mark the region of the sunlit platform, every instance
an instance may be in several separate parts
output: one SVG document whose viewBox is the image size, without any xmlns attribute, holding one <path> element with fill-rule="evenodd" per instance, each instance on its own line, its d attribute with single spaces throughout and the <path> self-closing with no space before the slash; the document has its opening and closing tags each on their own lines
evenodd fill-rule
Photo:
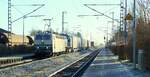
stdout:
<svg viewBox="0 0 150 77">
<path fill-rule="evenodd" d="M 111 51 L 105 49 L 100 52 L 92 63 L 84 73 L 82 76 L 83 77 L 150 77 L 149 71 L 148 73 L 146 72 L 141 71 L 137 70 L 133 70 L 132 67 L 133 66 L 127 66 L 123 64 L 118 60 L 118 56 L 113 55 Z"/>
</svg>

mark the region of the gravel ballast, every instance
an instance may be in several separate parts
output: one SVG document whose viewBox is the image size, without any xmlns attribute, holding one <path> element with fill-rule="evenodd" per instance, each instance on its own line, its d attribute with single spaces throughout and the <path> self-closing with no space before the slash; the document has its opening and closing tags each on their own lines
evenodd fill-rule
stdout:
<svg viewBox="0 0 150 77">
<path fill-rule="evenodd" d="M 85 50 L 87 51 L 77 52 L 67 54 L 63 54 L 59 56 L 53 57 L 47 59 L 35 61 L 31 63 L 28 63 L 26 64 L 13 67 L 11 67 L 3 69 L 0 70 L 0 77 L 47 77 L 51 74 L 60 69 L 73 62 L 79 60 L 79 59 L 84 57 L 90 54 L 93 50 Z"/>
</svg>

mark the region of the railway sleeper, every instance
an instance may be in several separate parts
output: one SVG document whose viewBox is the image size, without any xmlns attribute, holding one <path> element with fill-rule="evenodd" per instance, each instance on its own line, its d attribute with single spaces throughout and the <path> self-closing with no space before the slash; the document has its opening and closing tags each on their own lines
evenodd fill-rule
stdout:
<svg viewBox="0 0 150 77">
<path fill-rule="evenodd" d="M 94 59 L 97 55 L 99 52 L 99 50 L 96 50 L 96 51 L 85 57 L 73 64 L 68 67 L 68 66 L 62 70 L 57 72 L 54 76 L 53 74 L 49 76 L 53 77 L 76 77 L 81 76 L 81 75 L 83 72 L 89 65 Z"/>
<path fill-rule="evenodd" d="M 0 65 L 9 64 L 17 62 L 20 62 L 21 60 L 21 58 L 16 58 L 18 59 L 15 58 L 11 58 L 13 59 L 5 59 L 0 61 Z"/>
</svg>

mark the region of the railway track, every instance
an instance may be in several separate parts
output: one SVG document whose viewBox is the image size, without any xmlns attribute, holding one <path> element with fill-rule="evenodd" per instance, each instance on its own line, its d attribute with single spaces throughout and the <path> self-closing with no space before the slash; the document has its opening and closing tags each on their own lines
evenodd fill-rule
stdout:
<svg viewBox="0 0 150 77">
<path fill-rule="evenodd" d="M 102 49 L 99 49 L 95 51 L 89 55 L 79 60 L 74 62 L 59 70 L 48 76 L 51 77 L 80 77 L 87 68 L 95 58 L 101 50 Z"/>
</svg>

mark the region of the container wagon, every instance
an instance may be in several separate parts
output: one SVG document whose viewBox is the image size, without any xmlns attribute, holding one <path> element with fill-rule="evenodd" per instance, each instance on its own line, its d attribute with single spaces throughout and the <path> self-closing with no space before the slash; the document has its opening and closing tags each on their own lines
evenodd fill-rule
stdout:
<svg viewBox="0 0 150 77">
<path fill-rule="evenodd" d="M 81 37 L 74 35 L 72 37 L 72 51 L 79 51 L 81 48 L 82 47 L 81 42 L 81 40 L 82 42 Z"/>
</svg>

